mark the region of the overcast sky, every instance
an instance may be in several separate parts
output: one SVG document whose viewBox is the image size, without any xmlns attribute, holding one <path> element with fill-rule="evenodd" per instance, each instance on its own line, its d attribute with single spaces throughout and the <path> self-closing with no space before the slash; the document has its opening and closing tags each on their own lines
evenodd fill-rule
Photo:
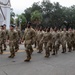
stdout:
<svg viewBox="0 0 75 75">
<path fill-rule="evenodd" d="M 29 7 L 35 2 L 41 1 L 43 0 L 11 0 L 11 5 L 15 13 L 18 14 L 22 13 L 24 10 L 25 9 Z M 61 5 L 69 7 L 69 6 L 74 5 L 75 5 L 75 0 L 50 0 L 52 4 L 54 2 L 59 2 Z"/>
</svg>

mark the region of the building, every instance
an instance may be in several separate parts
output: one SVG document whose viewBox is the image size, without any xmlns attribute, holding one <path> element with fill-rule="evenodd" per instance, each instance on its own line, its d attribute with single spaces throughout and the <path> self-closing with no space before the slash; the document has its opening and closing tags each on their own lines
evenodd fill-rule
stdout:
<svg viewBox="0 0 75 75">
<path fill-rule="evenodd" d="M 7 28 L 9 28 L 10 22 L 10 6 L 11 8 L 10 0 L 0 0 L 0 25 L 5 24 L 7 25 Z"/>
</svg>

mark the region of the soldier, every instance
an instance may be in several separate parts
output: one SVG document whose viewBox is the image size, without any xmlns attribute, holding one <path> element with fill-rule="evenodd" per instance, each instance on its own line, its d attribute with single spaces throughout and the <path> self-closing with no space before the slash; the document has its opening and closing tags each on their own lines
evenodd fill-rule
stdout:
<svg viewBox="0 0 75 75">
<path fill-rule="evenodd" d="M 0 34 L 0 54 L 3 54 L 3 47 L 2 47 L 4 40 L 5 36 L 5 32 L 3 31 L 4 27 L 2 26 L 1 25 Z"/>
<path fill-rule="evenodd" d="M 60 33 L 58 32 L 56 32 L 56 37 L 55 44 L 54 55 L 58 54 L 58 51 L 60 47 Z"/>
<path fill-rule="evenodd" d="M 14 58 L 15 54 L 15 43 L 18 39 L 18 35 L 16 31 L 14 31 L 14 25 L 10 25 L 10 31 L 8 33 L 8 38 L 9 44 L 10 54 L 9 58 Z"/>
<path fill-rule="evenodd" d="M 48 57 L 50 56 L 51 46 L 52 43 L 51 42 L 52 34 L 50 32 L 50 28 L 47 28 L 47 33 L 44 34 L 40 42 L 40 44 L 44 44 L 45 52 L 45 57 L 49 58 Z"/>
<path fill-rule="evenodd" d="M 72 38 L 73 36 L 72 40 L 72 43 L 73 51 L 75 51 L 75 30 L 73 30 Z"/>
<path fill-rule="evenodd" d="M 53 51 L 52 55 L 55 55 L 55 45 L 57 32 L 56 30 L 54 31 L 51 32 L 51 33 L 53 37 L 52 38 L 52 47 Z"/>
<path fill-rule="evenodd" d="M 26 60 L 23 61 L 29 62 L 31 58 L 31 53 L 32 55 L 33 50 L 32 46 L 33 42 L 34 39 L 33 39 L 35 36 L 35 30 L 31 28 L 31 23 L 29 23 L 28 22 L 27 27 L 25 30 L 24 35 L 22 41 L 22 43 L 25 39 L 25 44 L 27 57 Z"/>
<path fill-rule="evenodd" d="M 41 39 L 42 39 L 43 35 L 43 32 L 41 27 L 40 29 L 37 33 L 37 37 L 36 35 L 37 39 L 38 51 L 39 49 L 38 53 L 40 53 L 44 50 L 42 50 L 43 44 L 39 44 Z"/>
<path fill-rule="evenodd" d="M 68 29 L 67 38 L 67 45 L 69 50 L 67 51 L 70 52 L 72 51 L 72 45 L 74 38 L 73 40 L 74 36 L 71 28 Z"/>
<path fill-rule="evenodd" d="M 19 30 L 17 26 L 16 27 L 16 31 L 18 35 L 18 39 L 15 44 L 15 51 L 16 53 L 19 49 L 19 45 L 21 42 L 22 35 L 20 30 Z"/>
<path fill-rule="evenodd" d="M 3 31 L 5 32 L 4 43 L 3 41 L 4 51 L 6 51 L 7 45 L 6 47 L 6 43 L 8 32 L 8 30 L 6 28 L 6 24 L 4 24 L 3 27 L 4 27 Z"/>
<path fill-rule="evenodd" d="M 61 39 L 62 51 L 63 49 L 62 53 L 66 53 L 66 49 L 67 39 L 66 41 L 67 37 L 67 32 L 65 27 L 63 30 L 63 32 L 62 30 L 60 37 Z"/>
</svg>

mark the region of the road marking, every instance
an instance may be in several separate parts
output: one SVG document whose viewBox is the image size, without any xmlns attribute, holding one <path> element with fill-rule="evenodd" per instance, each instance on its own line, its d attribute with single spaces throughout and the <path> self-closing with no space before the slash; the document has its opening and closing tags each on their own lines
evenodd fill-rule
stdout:
<svg viewBox="0 0 75 75">
<path fill-rule="evenodd" d="M 18 50 L 18 53 L 25 52 L 25 50 Z M 5 52 L 2 54 L 10 54 L 10 52 Z M 34 51 L 38 49 L 34 48 L 33 48 Z"/>
</svg>

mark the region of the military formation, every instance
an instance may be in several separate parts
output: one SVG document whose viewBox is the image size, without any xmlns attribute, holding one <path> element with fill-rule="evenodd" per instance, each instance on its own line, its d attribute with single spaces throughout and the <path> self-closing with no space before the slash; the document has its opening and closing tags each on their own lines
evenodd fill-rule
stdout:
<svg viewBox="0 0 75 75">
<path fill-rule="evenodd" d="M 41 52 L 45 51 L 45 58 L 49 58 L 51 54 L 53 55 L 57 55 L 59 50 L 60 50 L 60 46 L 62 49 L 61 48 L 62 52 L 62 53 L 66 53 L 68 50 L 68 52 L 75 51 L 75 30 L 74 30 L 70 28 L 67 30 L 65 29 L 67 28 L 59 29 L 56 28 L 52 29 L 54 28 L 49 28 L 49 27 L 45 29 L 41 28 L 43 27 L 34 28 L 36 29 L 32 28 L 32 24 L 29 22 L 27 25 L 27 29 L 26 27 L 24 33 L 22 36 L 22 32 L 18 29 L 17 25 L 16 28 L 14 25 L 10 25 L 10 29 L 8 30 L 7 31 L 6 26 L 5 24 L 0 27 L 0 54 L 2 55 L 5 50 L 6 52 L 7 45 L 9 45 L 10 54 L 11 55 L 7 57 L 12 58 L 13 58 L 15 57 L 15 53 L 19 50 L 19 44 L 23 43 L 24 42 L 25 49 L 27 57 L 25 57 L 27 58 L 23 61 L 28 62 L 31 60 L 31 56 L 34 50 L 34 48 L 32 46 L 33 44 L 36 49 L 38 54 L 39 53 L 43 53 Z M 8 44 L 5 43 L 7 42 Z"/>
</svg>

